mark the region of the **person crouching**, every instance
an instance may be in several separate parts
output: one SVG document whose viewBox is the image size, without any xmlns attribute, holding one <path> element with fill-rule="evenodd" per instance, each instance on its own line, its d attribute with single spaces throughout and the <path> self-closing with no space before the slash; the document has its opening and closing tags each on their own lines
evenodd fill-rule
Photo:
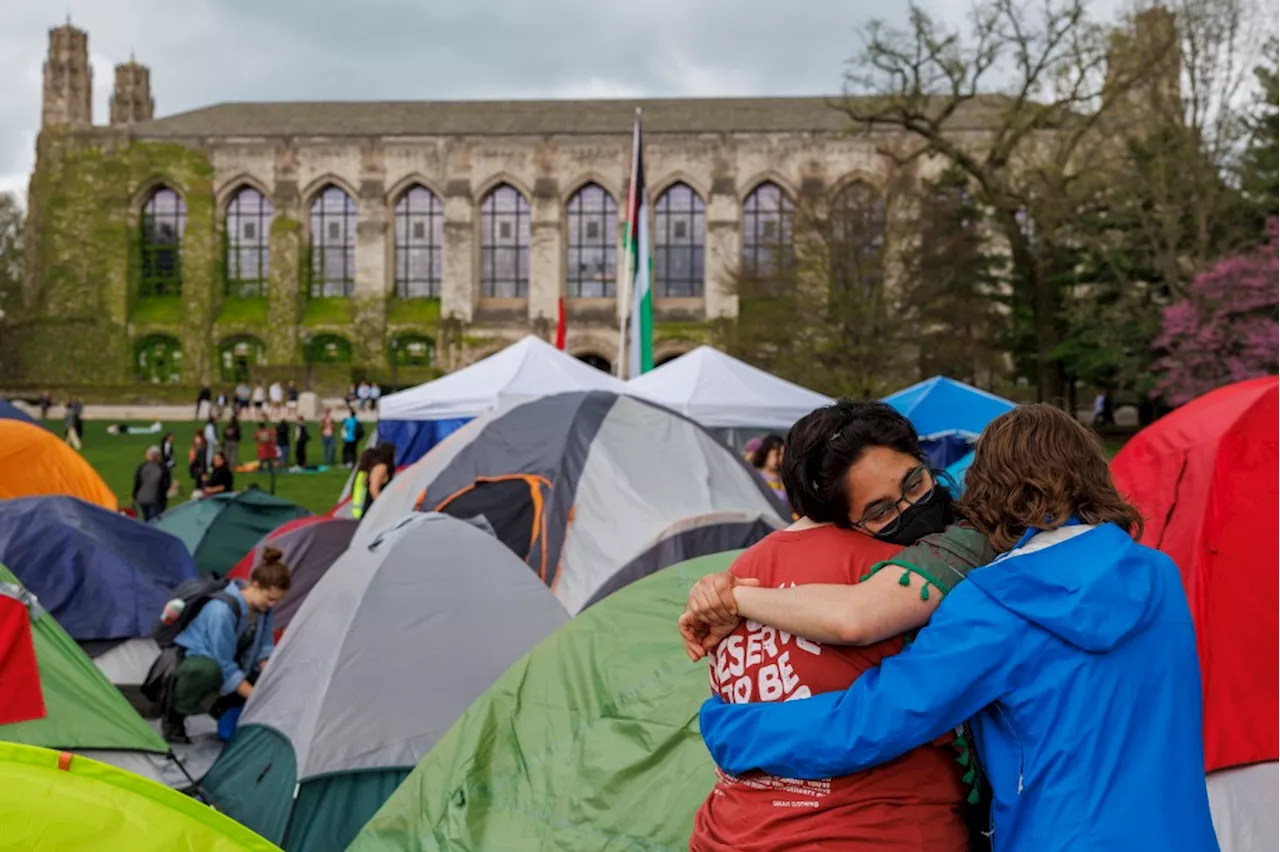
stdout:
<svg viewBox="0 0 1280 852">
<path fill-rule="evenodd" d="M 261 561 L 250 573 L 249 582 L 230 580 L 225 589 L 226 599 L 219 597 L 210 600 L 173 642 L 182 649 L 182 658 L 175 669 L 163 724 L 163 736 L 169 742 L 189 742 L 185 729 L 185 717 L 207 712 L 217 718 L 229 709 L 246 701 L 252 693 L 256 681 L 274 646 L 271 612 L 290 588 L 290 570 L 282 561 L 282 551 L 268 547 L 263 550 Z"/>
</svg>

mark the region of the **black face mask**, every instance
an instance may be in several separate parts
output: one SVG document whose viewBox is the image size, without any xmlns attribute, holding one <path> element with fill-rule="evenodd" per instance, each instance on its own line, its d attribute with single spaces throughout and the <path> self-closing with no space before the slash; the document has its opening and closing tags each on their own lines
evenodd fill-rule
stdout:
<svg viewBox="0 0 1280 852">
<path fill-rule="evenodd" d="M 875 539 L 904 546 L 913 544 L 925 536 L 940 532 L 952 523 L 954 516 L 953 503 L 950 491 L 936 483 L 929 499 L 908 507 L 890 529 L 874 534 Z"/>
</svg>

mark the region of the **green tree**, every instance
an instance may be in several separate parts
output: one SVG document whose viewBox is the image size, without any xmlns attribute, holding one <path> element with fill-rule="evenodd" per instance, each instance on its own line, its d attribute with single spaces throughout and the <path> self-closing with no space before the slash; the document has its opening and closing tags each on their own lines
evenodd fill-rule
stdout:
<svg viewBox="0 0 1280 852">
<path fill-rule="evenodd" d="M 1246 200 L 1259 218 L 1274 217 L 1280 210 L 1280 199 L 1277 188 L 1280 184 L 1280 86 L 1277 70 L 1280 48 L 1276 36 L 1271 35 L 1263 50 L 1263 61 L 1254 70 L 1256 90 L 1250 115 L 1247 120 L 1248 141 L 1240 167 L 1240 184 Z"/>
<path fill-rule="evenodd" d="M 1007 356 L 1003 349 L 1010 325 L 1008 314 L 1000 302 L 1005 259 L 994 254 L 987 238 L 985 214 L 970 193 L 967 176 L 951 168 L 919 189 L 916 205 L 914 238 L 902 253 L 904 280 L 900 296 L 903 314 L 910 323 L 920 378 L 942 374 L 979 386 L 991 387 L 1008 372 Z"/>
<path fill-rule="evenodd" d="M 25 216 L 17 197 L 11 193 L 0 194 L 0 310 L 11 315 L 20 308 L 21 290 L 25 266 L 24 261 L 23 235 Z"/>
</svg>

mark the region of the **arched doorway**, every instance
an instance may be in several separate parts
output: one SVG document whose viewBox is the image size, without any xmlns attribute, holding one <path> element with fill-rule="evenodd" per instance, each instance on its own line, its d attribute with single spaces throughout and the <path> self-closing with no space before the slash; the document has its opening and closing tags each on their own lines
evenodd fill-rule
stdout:
<svg viewBox="0 0 1280 852">
<path fill-rule="evenodd" d="M 258 338 L 246 335 L 225 339 L 219 345 L 219 367 L 222 381 L 232 383 L 250 382 L 253 368 L 265 364 L 265 344 Z"/>
<path fill-rule="evenodd" d="M 612 373 L 612 366 L 610 362 L 603 357 L 593 353 L 586 353 L 576 356 L 579 360 L 606 373 Z"/>
<path fill-rule="evenodd" d="M 135 367 L 138 380 L 151 383 L 179 382 L 181 377 L 182 359 L 182 350 L 180 342 L 175 338 L 165 335 L 151 335 L 138 341 L 135 346 Z"/>
</svg>

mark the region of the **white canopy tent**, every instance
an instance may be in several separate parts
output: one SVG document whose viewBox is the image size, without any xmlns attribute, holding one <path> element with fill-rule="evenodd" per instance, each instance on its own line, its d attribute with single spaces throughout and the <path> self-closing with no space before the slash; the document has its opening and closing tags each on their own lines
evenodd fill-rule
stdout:
<svg viewBox="0 0 1280 852">
<path fill-rule="evenodd" d="M 608 390 L 617 393 L 625 393 L 625 383 L 571 356 L 531 334 L 504 349 L 469 366 L 417 387 L 383 397 L 379 409 L 380 419 L 417 421 L 475 417 L 502 404 L 518 402 L 561 392 L 588 390 Z"/>
<path fill-rule="evenodd" d="M 799 419 L 819 407 L 832 404 L 831 398 L 791 383 L 730 356 L 712 347 L 704 345 L 628 382 L 630 392 L 682 413 L 709 429 L 716 431 L 725 430 L 733 434 L 735 443 L 748 432 L 785 432 Z"/>
</svg>

